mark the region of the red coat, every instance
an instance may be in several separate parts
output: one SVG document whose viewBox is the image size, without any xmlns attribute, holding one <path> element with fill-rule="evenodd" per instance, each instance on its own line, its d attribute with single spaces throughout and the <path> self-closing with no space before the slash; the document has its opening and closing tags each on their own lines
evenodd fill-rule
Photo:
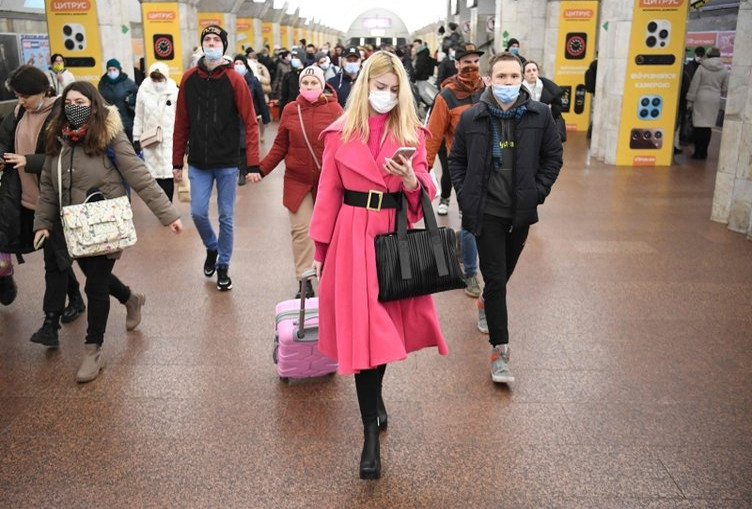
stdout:
<svg viewBox="0 0 752 509">
<path fill-rule="evenodd" d="M 298 109 L 299 105 L 306 130 L 306 134 L 320 164 L 321 164 L 324 149 L 324 142 L 320 137 L 321 132 L 341 115 L 343 111 L 338 103 L 336 94 L 324 96 L 313 104 L 299 95 L 296 100 L 287 104 L 283 110 L 276 138 L 270 151 L 259 164 L 263 175 L 269 174 L 284 158 L 285 168 L 283 194 L 283 205 L 293 213 L 297 211 L 305 196 L 312 191 L 315 201 L 320 173 L 303 136 Z"/>
<path fill-rule="evenodd" d="M 338 362 L 338 373 L 349 374 L 406 358 L 407 353 L 436 345 L 440 354 L 446 355 L 447 348 L 441 332 L 435 307 L 431 295 L 389 302 L 379 302 L 374 241 L 376 235 L 394 231 L 395 209 L 375 211 L 343 204 L 343 190 L 396 192 L 402 188 L 402 179 L 387 173 L 382 167 L 385 157 L 390 157 L 401 144 L 388 135 L 375 161 L 367 145 L 359 141 L 342 142 L 340 121 L 324 131 L 325 143 L 323 170 L 310 228 L 310 236 L 317 242 L 328 244 L 319 290 L 319 350 Z M 426 166 L 425 132 L 421 129 L 419 147 L 412 161 L 416 176 L 431 198 L 435 196 L 436 190 Z M 413 193 L 408 212 L 408 221 L 412 223 L 423 217 L 417 196 Z"/>
</svg>

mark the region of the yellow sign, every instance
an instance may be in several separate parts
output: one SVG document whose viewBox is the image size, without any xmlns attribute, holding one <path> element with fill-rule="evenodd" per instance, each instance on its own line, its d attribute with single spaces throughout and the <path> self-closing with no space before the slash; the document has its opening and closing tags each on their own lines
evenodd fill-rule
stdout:
<svg viewBox="0 0 752 509">
<path fill-rule="evenodd" d="M 66 65 L 78 80 L 88 81 L 96 85 L 104 73 L 105 58 L 103 61 L 96 6 L 94 0 L 45 0 L 45 5 L 51 54 L 58 53 L 62 54 L 66 61 Z"/>
<path fill-rule="evenodd" d="M 681 78 L 688 7 L 688 0 L 635 0 L 621 116 L 616 164 L 632 166 L 663 166 L 672 164 L 673 141 Z"/>
<path fill-rule="evenodd" d="M 294 27 L 294 32 L 293 45 L 298 45 L 298 41 L 303 38 L 304 38 L 305 34 L 304 28 L 300 27 Z"/>
<path fill-rule="evenodd" d="M 585 92 L 584 76 L 591 62 L 595 58 L 598 2 L 589 0 L 583 1 L 566 0 L 561 2 L 558 43 L 556 57 L 556 68 L 553 80 L 563 90 L 562 103 L 562 114 L 568 130 L 582 131 L 587 130 L 590 120 L 590 95 Z"/>
<path fill-rule="evenodd" d="M 227 30 L 224 21 L 225 17 L 223 12 L 198 12 L 197 15 L 198 24 L 199 40 L 200 41 L 201 32 L 208 26 L 213 25 L 217 25 Z"/>
<path fill-rule="evenodd" d="M 161 3 L 142 3 L 142 17 L 143 23 L 146 66 L 147 70 L 155 62 L 159 61 L 163 62 L 168 66 L 171 78 L 180 84 L 183 71 L 180 31 L 179 8 L 178 2 L 163 2 Z"/>
<path fill-rule="evenodd" d="M 262 37 L 264 44 L 269 45 L 270 49 L 274 47 L 273 28 L 273 22 L 262 22 Z"/>
<path fill-rule="evenodd" d="M 236 37 L 237 51 L 241 53 L 248 47 L 253 47 L 254 43 L 254 35 L 253 18 L 236 18 Z M 257 50 L 259 48 L 253 48 Z"/>
<path fill-rule="evenodd" d="M 291 27 L 284 25 L 280 25 L 280 38 L 281 42 L 280 43 L 282 47 L 290 47 L 290 43 Z"/>
</svg>

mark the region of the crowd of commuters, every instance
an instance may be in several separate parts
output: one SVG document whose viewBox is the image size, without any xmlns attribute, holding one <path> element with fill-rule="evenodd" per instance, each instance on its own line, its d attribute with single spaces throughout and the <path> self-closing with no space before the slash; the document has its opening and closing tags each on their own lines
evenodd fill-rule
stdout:
<svg viewBox="0 0 752 509">
<path fill-rule="evenodd" d="M 124 73 L 117 59 L 110 59 L 98 87 L 77 80 L 66 68 L 62 55 L 52 55 L 49 72 L 22 65 L 8 80 L 19 106 L 0 123 L 0 304 L 9 305 L 18 297 L 11 257 L 44 250 L 43 324 L 30 340 L 54 349 L 62 323 L 69 323 L 87 311 L 85 352 L 75 380 L 83 383 L 96 379 L 105 364 L 102 350 L 112 296 L 126 307 L 126 330 L 138 327 L 146 295 L 132 291 L 112 271 L 121 252 L 75 259 L 85 278 L 85 303 L 62 232 L 60 207 L 81 203 L 95 191 L 110 199 L 135 191 L 165 226 L 180 234 L 183 225 L 172 202 L 175 182 L 190 179 L 191 215 L 205 250 L 203 276 L 215 277 L 218 291 L 233 289 L 229 271 L 233 250 L 237 185 L 259 182 L 285 161 L 282 204 L 288 211 L 298 297 L 314 297 L 314 286 L 301 276 L 313 266 L 319 279 L 319 350 L 338 362 L 339 374 L 353 374 L 364 435 L 358 475 L 365 480 L 379 478 L 381 466 L 379 434 L 387 428 L 387 414 L 382 392 L 387 363 L 404 359 L 410 352 L 429 347 L 448 353 L 431 296 L 383 302 L 378 299 L 374 237 L 393 231 L 396 213 L 405 198 L 409 223 L 422 219 L 421 193 L 433 199 L 439 188 L 431 173 L 437 159 L 442 169 L 438 215 L 447 215 L 454 188 L 461 218 L 460 244 L 467 293 L 478 308 L 478 329 L 490 337 L 492 381 L 505 384 L 516 380 L 511 371 L 506 287 L 525 245 L 530 225 L 538 221 L 537 207 L 546 200 L 562 166 L 562 142 L 567 139 L 562 116 L 562 90 L 533 61 L 522 58 L 518 39 L 509 39 L 505 52 L 491 56 L 485 76 L 481 71 L 482 50 L 464 39 L 456 24 L 450 23 L 434 53 L 419 39 L 404 47 L 315 46 L 302 41 L 297 47 L 254 50 L 228 57 L 228 34 L 221 26 L 204 27 L 192 64 L 177 84 L 162 61 L 152 64 L 138 86 Z M 715 48 L 697 63 L 686 85 L 686 111 L 692 113 L 696 158 L 706 158 L 709 136 L 728 77 Z M 260 153 L 260 139 L 275 107 L 280 115 L 276 137 L 264 157 Z M 219 223 L 217 232 L 209 218 L 210 199 L 215 188 Z M 394 156 L 400 147 L 415 147 L 413 157 Z M 422 127 L 420 102 L 430 107 L 430 116 Z M 377 208 L 371 201 L 374 190 L 381 196 Z"/>
</svg>

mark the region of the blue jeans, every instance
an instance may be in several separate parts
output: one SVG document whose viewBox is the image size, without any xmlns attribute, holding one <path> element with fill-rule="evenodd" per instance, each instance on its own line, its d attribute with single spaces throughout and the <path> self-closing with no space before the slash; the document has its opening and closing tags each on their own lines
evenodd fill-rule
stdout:
<svg viewBox="0 0 752 509">
<path fill-rule="evenodd" d="M 465 275 L 466 278 L 476 275 L 478 265 L 477 263 L 478 253 L 475 236 L 464 229 L 461 229 L 460 234 L 461 251 Z"/>
<path fill-rule="evenodd" d="M 229 267 L 230 260 L 233 248 L 233 233 L 234 211 L 238 174 L 238 167 L 211 169 L 201 169 L 190 165 L 189 170 L 189 178 L 191 185 L 191 215 L 206 249 L 218 251 L 217 266 Z M 217 201 L 219 217 L 219 236 L 217 237 L 209 219 L 208 208 L 213 186 L 215 179 L 217 187 Z"/>
</svg>

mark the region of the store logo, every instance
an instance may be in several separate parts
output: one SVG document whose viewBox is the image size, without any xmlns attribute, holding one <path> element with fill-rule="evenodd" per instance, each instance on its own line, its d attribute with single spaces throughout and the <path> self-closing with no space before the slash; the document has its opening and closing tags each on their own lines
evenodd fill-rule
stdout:
<svg viewBox="0 0 752 509">
<path fill-rule="evenodd" d="M 239 30 L 246 30 L 250 29 L 250 24 L 248 23 L 242 22 L 236 24 L 236 29 Z"/>
<path fill-rule="evenodd" d="M 91 8 L 91 3 L 87 0 L 78 0 L 76 1 L 53 1 L 51 4 L 51 10 L 55 12 L 88 12 Z"/>
<path fill-rule="evenodd" d="M 170 21 L 175 19 L 175 11 L 154 11 L 147 14 L 147 19 L 151 21 Z"/>
<path fill-rule="evenodd" d="M 564 12 L 564 19 L 588 19 L 593 18 L 594 14 L 593 10 L 589 9 L 566 9 Z"/>
<path fill-rule="evenodd" d="M 656 166 L 656 156 L 635 156 L 633 160 L 633 166 Z"/>
<path fill-rule="evenodd" d="M 677 8 L 682 6 L 685 0 L 640 0 L 640 8 L 666 8 L 670 7 Z"/>
</svg>

